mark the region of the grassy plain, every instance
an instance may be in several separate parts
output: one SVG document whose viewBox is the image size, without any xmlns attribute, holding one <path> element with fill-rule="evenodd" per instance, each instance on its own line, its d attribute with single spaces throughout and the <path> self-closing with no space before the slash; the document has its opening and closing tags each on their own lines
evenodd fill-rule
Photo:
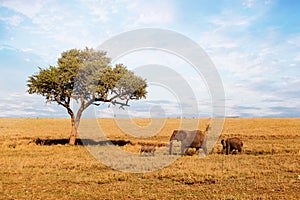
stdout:
<svg viewBox="0 0 300 200">
<path fill-rule="evenodd" d="M 114 170 L 104 165 L 94 158 L 84 146 L 55 145 L 45 146 L 37 145 L 31 141 L 37 138 L 48 139 L 60 139 L 68 137 L 70 129 L 69 119 L 11 119 L 1 118 L 0 123 L 0 199 L 300 199 L 300 119 L 226 119 L 221 136 L 212 152 L 207 156 L 201 159 L 196 156 L 185 156 L 181 157 L 167 167 L 153 172 L 143 173 L 127 173 Z M 126 145 L 122 148 L 127 151 L 138 152 L 141 143 L 166 144 L 173 130 L 179 126 L 180 119 L 166 119 L 165 125 L 155 136 L 143 139 L 134 137 L 126 134 L 121 130 L 113 119 L 99 119 L 100 126 L 109 138 L 115 140 L 130 140 L 131 144 Z M 225 155 L 220 153 L 221 149 L 220 139 L 238 135 L 244 142 L 244 152 L 240 155 Z M 151 120 L 147 119 L 134 119 L 135 123 L 141 126 L 147 125 Z M 201 119 L 200 129 L 204 129 L 207 119 Z"/>
</svg>

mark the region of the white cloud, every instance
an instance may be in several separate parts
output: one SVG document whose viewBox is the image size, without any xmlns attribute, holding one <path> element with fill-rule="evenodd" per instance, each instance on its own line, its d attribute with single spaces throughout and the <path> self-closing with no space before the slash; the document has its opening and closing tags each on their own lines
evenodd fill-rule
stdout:
<svg viewBox="0 0 300 200">
<path fill-rule="evenodd" d="M 50 63 L 54 62 L 61 52 L 71 48 L 96 47 L 105 39 L 120 32 L 147 26 L 162 28 L 172 28 L 176 27 L 178 32 L 185 32 L 192 33 L 188 36 L 195 36 L 200 45 L 208 52 L 220 73 L 224 83 L 227 100 L 228 112 L 243 115 L 249 115 L 254 114 L 259 116 L 265 114 L 275 115 L 282 112 L 274 109 L 282 110 L 283 105 L 292 104 L 299 93 L 297 88 L 299 76 L 300 56 L 299 51 L 300 37 L 298 33 L 288 34 L 288 30 L 281 30 L 279 24 L 264 16 L 273 1 L 245 0 L 222 8 L 220 13 L 211 12 L 199 23 L 195 16 L 195 21 L 186 21 L 181 25 L 182 15 L 199 16 L 194 13 L 196 9 L 184 10 L 176 6 L 176 1 L 130 1 L 126 0 L 106 1 L 83 0 L 76 3 L 72 3 L 53 1 L 39 1 L 5 0 L 0 2 L 0 5 L 16 12 L 1 13 L 1 20 L 5 22 L 5 30 L 13 30 L 9 34 L 10 40 L 4 41 L 15 49 L 40 55 Z M 163 64 L 174 67 L 191 86 L 200 84 L 199 78 L 186 70 L 180 71 L 183 63 L 163 55 L 154 55 L 149 61 L 155 60 L 157 64 Z M 17 111 L 22 115 L 26 113 L 33 116 L 30 105 L 32 103 L 25 102 L 27 110 L 22 109 L 19 101 L 12 105 L 4 99 L 1 103 L 0 108 L 3 112 L 7 108 L 7 115 Z M 204 110 L 207 103 L 207 90 L 202 86 L 192 89 L 197 97 L 199 107 Z M 42 110 L 46 113 L 53 113 L 53 110 L 44 108 L 43 99 L 36 103 L 38 112 Z M 161 104 L 171 113 L 176 113 L 175 101 L 169 101 L 172 103 Z M 133 115 L 140 116 L 149 114 L 148 110 L 138 107 L 139 110 L 133 110 Z M 133 67 L 136 62 L 147 58 L 141 56 L 133 58 L 135 62 L 129 63 Z M 33 58 L 23 55 L 22 60 L 26 62 L 31 62 Z M 273 100 L 268 106 L 265 99 Z M 272 26 L 263 25 L 270 20 Z M 295 109 L 300 106 L 294 103 Z M 7 48 L 3 44 L 0 49 Z M 155 97 L 160 97 L 159 91 Z M 30 96 L 24 99 L 32 100 Z M 204 92 L 206 96 L 202 99 Z M 289 107 L 284 112 L 288 112 Z M 158 98 L 154 100 L 163 100 Z"/>
<path fill-rule="evenodd" d="M 165 24 L 173 22 L 176 18 L 176 9 L 172 1 L 162 1 L 157 0 L 153 1 L 135 1 L 131 3 L 127 6 L 127 8 L 131 14 L 130 13 L 134 25 L 136 26 L 138 25 Z"/>
<path fill-rule="evenodd" d="M 287 39 L 287 41 L 288 43 L 297 47 L 300 47 L 300 35 L 294 35 L 290 37 Z"/>
<path fill-rule="evenodd" d="M 39 117 L 37 116 L 44 117 L 68 117 L 68 116 L 62 107 L 58 107 L 56 103 L 48 104 L 45 103 L 45 99 L 42 97 L 34 95 L 30 95 L 26 93 L 10 93 L 12 94 L 8 94 L 3 98 L 1 99 L 0 104 L 0 117 Z"/>
<path fill-rule="evenodd" d="M 249 116 L 255 116 L 259 117 L 266 116 L 297 116 L 292 110 L 285 105 L 293 105 L 294 110 L 300 106 L 296 104 L 292 100 L 287 104 L 289 98 L 293 99 L 293 94 L 296 96 L 300 94 L 298 89 L 291 91 L 285 88 L 296 88 L 291 80 L 296 76 L 300 76 L 300 71 L 296 72 L 294 66 L 299 66 L 300 55 L 297 50 L 299 43 L 299 35 L 294 35 L 290 37 L 287 35 L 281 36 L 279 27 L 262 27 L 260 31 L 265 33 L 262 35 L 258 35 L 256 30 L 252 28 L 256 21 L 260 20 L 263 16 L 266 9 L 261 8 L 260 3 L 255 1 L 244 1 L 245 6 L 258 10 L 251 15 L 240 14 L 238 11 L 234 12 L 225 9 L 220 15 L 212 16 L 210 22 L 216 26 L 208 30 L 199 33 L 199 44 L 203 45 L 206 50 L 219 71 L 224 85 L 226 97 L 226 112 L 228 115 Z M 264 96 L 269 96 L 273 103 L 270 103 L 264 100 Z M 286 91 L 281 93 L 277 91 Z M 288 38 L 287 43 L 285 38 Z M 292 68 L 287 67 L 292 65 Z"/>
<path fill-rule="evenodd" d="M 93 47 L 97 46 L 101 35 L 95 35 L 94 37 L 90 36 L 96 32 L 88 27 L 89 23 L 84 20 L 89 20 L 89 13 L 85 14 L 85 18 L 81 18 L 76 15 L 78 14 L 76 5 L 69 4 L 69 5 L 53 1 L 30 1 L 32 2 L 24 1 L 10 0 L 1 2 L 1 6 L 8 8 L 19 14 L 15 16 L 25 15 L 28 19 L 24 19 L 24 23 L 22 23 L 13 30 L 13 40 L 9 41 L 11 45 L 19 49 L 30 50 L 34 53 L 44 58 L 49 64 L 52 63 L 61 52 L 71 48 L 83 48 L 86 46 Z M 91 45 L 95 42 L 95 46 Z M 96 37 L 99 40 L 95 40 Z"/>
<path fill-rule="evenodd" d="M 243 0 L 242 3 L 242 5 L 246 7 L 247 8 L 252 8 L 258 6 L 262 6 L 262 5 L 264 6 L 269 5 L 273 3 L 273 0 Z"/>
<path fill-rule="evenodd" d="M 221 14 L 213 17 L 209 20 L 211 24 L 215 25 L 216 29 L 212 31 L 215 32 L 228 32 L 234 30 L 234 28 L 238 28 L 242 27 L 244 28 L 248 26 L 259 17 L 260 13 L 256 13 L 256 15 L 247 15 L 243 13 L 234 12 L 233 13 L 231 9 L 224 9 Z"/>
<path fill-rule="evenodd" d="M 64 50 L 72 48 L 82 48 L 86 46 L 92 47 L 96 47 L 107 38 L 115 33 L 145 25 L 159 25 L 171 23 L 175 20 L 175 9 L 172 1 L 129 1 L 125 0 L 113 1 L 95 1 L 83 0 L 74 4 L 64 3 L 60 3 L 57 1 L 27 1 L 10 0 L 6 1 L 2 1 L 0 5 L 16 12 L 18 17 L 23 15 L 27 17 L 26 21 L 16 28 L 13 37 L 17 39 L 10 41 L 13 46 L 17 45 L 19 49 L 24 49 L 28 48 L 33 49 L 33 52 L 42 56 L 46 56 L 52 59 Z M 18 24 L 22 18 L 11 16 L 11 23 Z M 24 42 L 25 38 L 30 41 Z M 17 37 L 22 35 L 23 38 Z M 46 55 L 47 53 L 53 56 Z"/>
<path fill-rule="evenodd" d="M 21 49 L 21 51 L 25 52 L 29 52 L 33 50 L 32 48 L 23 48 L 25 49 Z"/>
<path fill-rule="evenodd" d="M 17 49 L 9 45 L 0 45 L 0 50 L 8 50 L 17 51 Z"/>
<path fill-rule="evenodd" d="M 17 15 L 14 15 L 10 17 L 0 17 L 0 21 L 3 21 L 9 24 L 9 25 L 16 26 L 17 26 L 24 20 L 21 16 Z"/>
<path fill-rule="evenodd" d="M 253 6 L 255 0 L 244 0 L 244 2 L 242 4 L 247 7 L 250 8 Z"/>
<path fill-rule="evenodd" d="M 120 8 L 124 2 L 124 1 L 113 0 L 111 1 L 101 1 L 103 0 L 97 1 L 85 0 L 81 0 L 81 1 L 90 11 L 92 15 L 96 17 L 97 18 L 92 19 L 92 20 L 97 22 L 98 21 L 102 23 L 107 22 L 110 18 L 111 16 L 109 15 L 114 15 L 118 13 L 119 11 L 118 5 Z"/>
<path fill-rule="evenodd" d="M 0 3 L 1 6 L 9 8 L 26 16 L 32 19 L 33 18 L 39 13 L 41 12 L 41 10 L 43 7 L 47 2 L 48 1 L 40 1 L 30 0 L 26 1 L 18 0 L 5 0 Z"/>
<path fill-rule="evenodd" d="M 297 53 L 294 58 L 294 61 L 300 61 L 300 53 Z M 296 65 L 295 63 L 294 66 Z M 299 64 L 299 63 L 298 62 L 298 64 Z"/>
</svg>

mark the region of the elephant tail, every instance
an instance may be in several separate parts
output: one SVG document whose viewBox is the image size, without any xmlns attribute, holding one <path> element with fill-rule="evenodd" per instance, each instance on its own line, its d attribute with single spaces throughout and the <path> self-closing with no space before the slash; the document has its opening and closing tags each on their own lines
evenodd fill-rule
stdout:
<svg viewBox="0 0 300 200">
<path fill-rule="evenodd" d="M 243 146 L 243 142 L 241 142 L 241 148 Z"/>
</svg>

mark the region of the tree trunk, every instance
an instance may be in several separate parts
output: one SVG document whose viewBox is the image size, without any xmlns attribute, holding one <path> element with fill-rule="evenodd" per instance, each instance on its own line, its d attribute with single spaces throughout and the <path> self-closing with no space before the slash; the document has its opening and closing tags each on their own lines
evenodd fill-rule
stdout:
<svg viewBox="0 0 300 200">
<path fill-rule="evenodd" d="M 74 112 L 70 109 L 69 105 L 67 108 L 69 115 L 70 113 L 71 119 L 72 128 L 69 140 L 69 144 L 72 145 L 74 145 L 75 144 L 78 133 L 78 129 L 81 117 L 84 110 L 94 102 L 94 100 L 88 101 L 90 102 L 85 103 L 84 98 L 85 97 L 81 96 L 81 105 L 77 112 L 76 116 L 75 118 Z"/>
<path fill-rule="evenodd" d="M 70 136 L 69 140 L 69 144 L 71 145 L 75 145 L 76 140 L 77 136 L 77 127 L 75 121 L 74 116 L 71 116 L 71 123 L 72 127 Z"/>
</svg>

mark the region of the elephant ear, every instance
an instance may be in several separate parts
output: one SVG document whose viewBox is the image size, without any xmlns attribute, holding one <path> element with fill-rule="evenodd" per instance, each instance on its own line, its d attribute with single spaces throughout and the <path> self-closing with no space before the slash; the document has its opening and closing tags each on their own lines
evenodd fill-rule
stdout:
<svg viewBox="0 0 300 200">
<path fill-rule="evenodd" d="M 187 135 L 187 133 L 185 131 L 181 130 L 179 132 L 178 130 L 177 137 L 176 138 L 181 141 L 185 139 Z"/>
<path fill-rule="evenodd" d="M 170 141 L 176 139 L 176 136 L 178 132 L 178 130 L 174 130 L 173 133 L 170 138 Z"/>
</svg>

